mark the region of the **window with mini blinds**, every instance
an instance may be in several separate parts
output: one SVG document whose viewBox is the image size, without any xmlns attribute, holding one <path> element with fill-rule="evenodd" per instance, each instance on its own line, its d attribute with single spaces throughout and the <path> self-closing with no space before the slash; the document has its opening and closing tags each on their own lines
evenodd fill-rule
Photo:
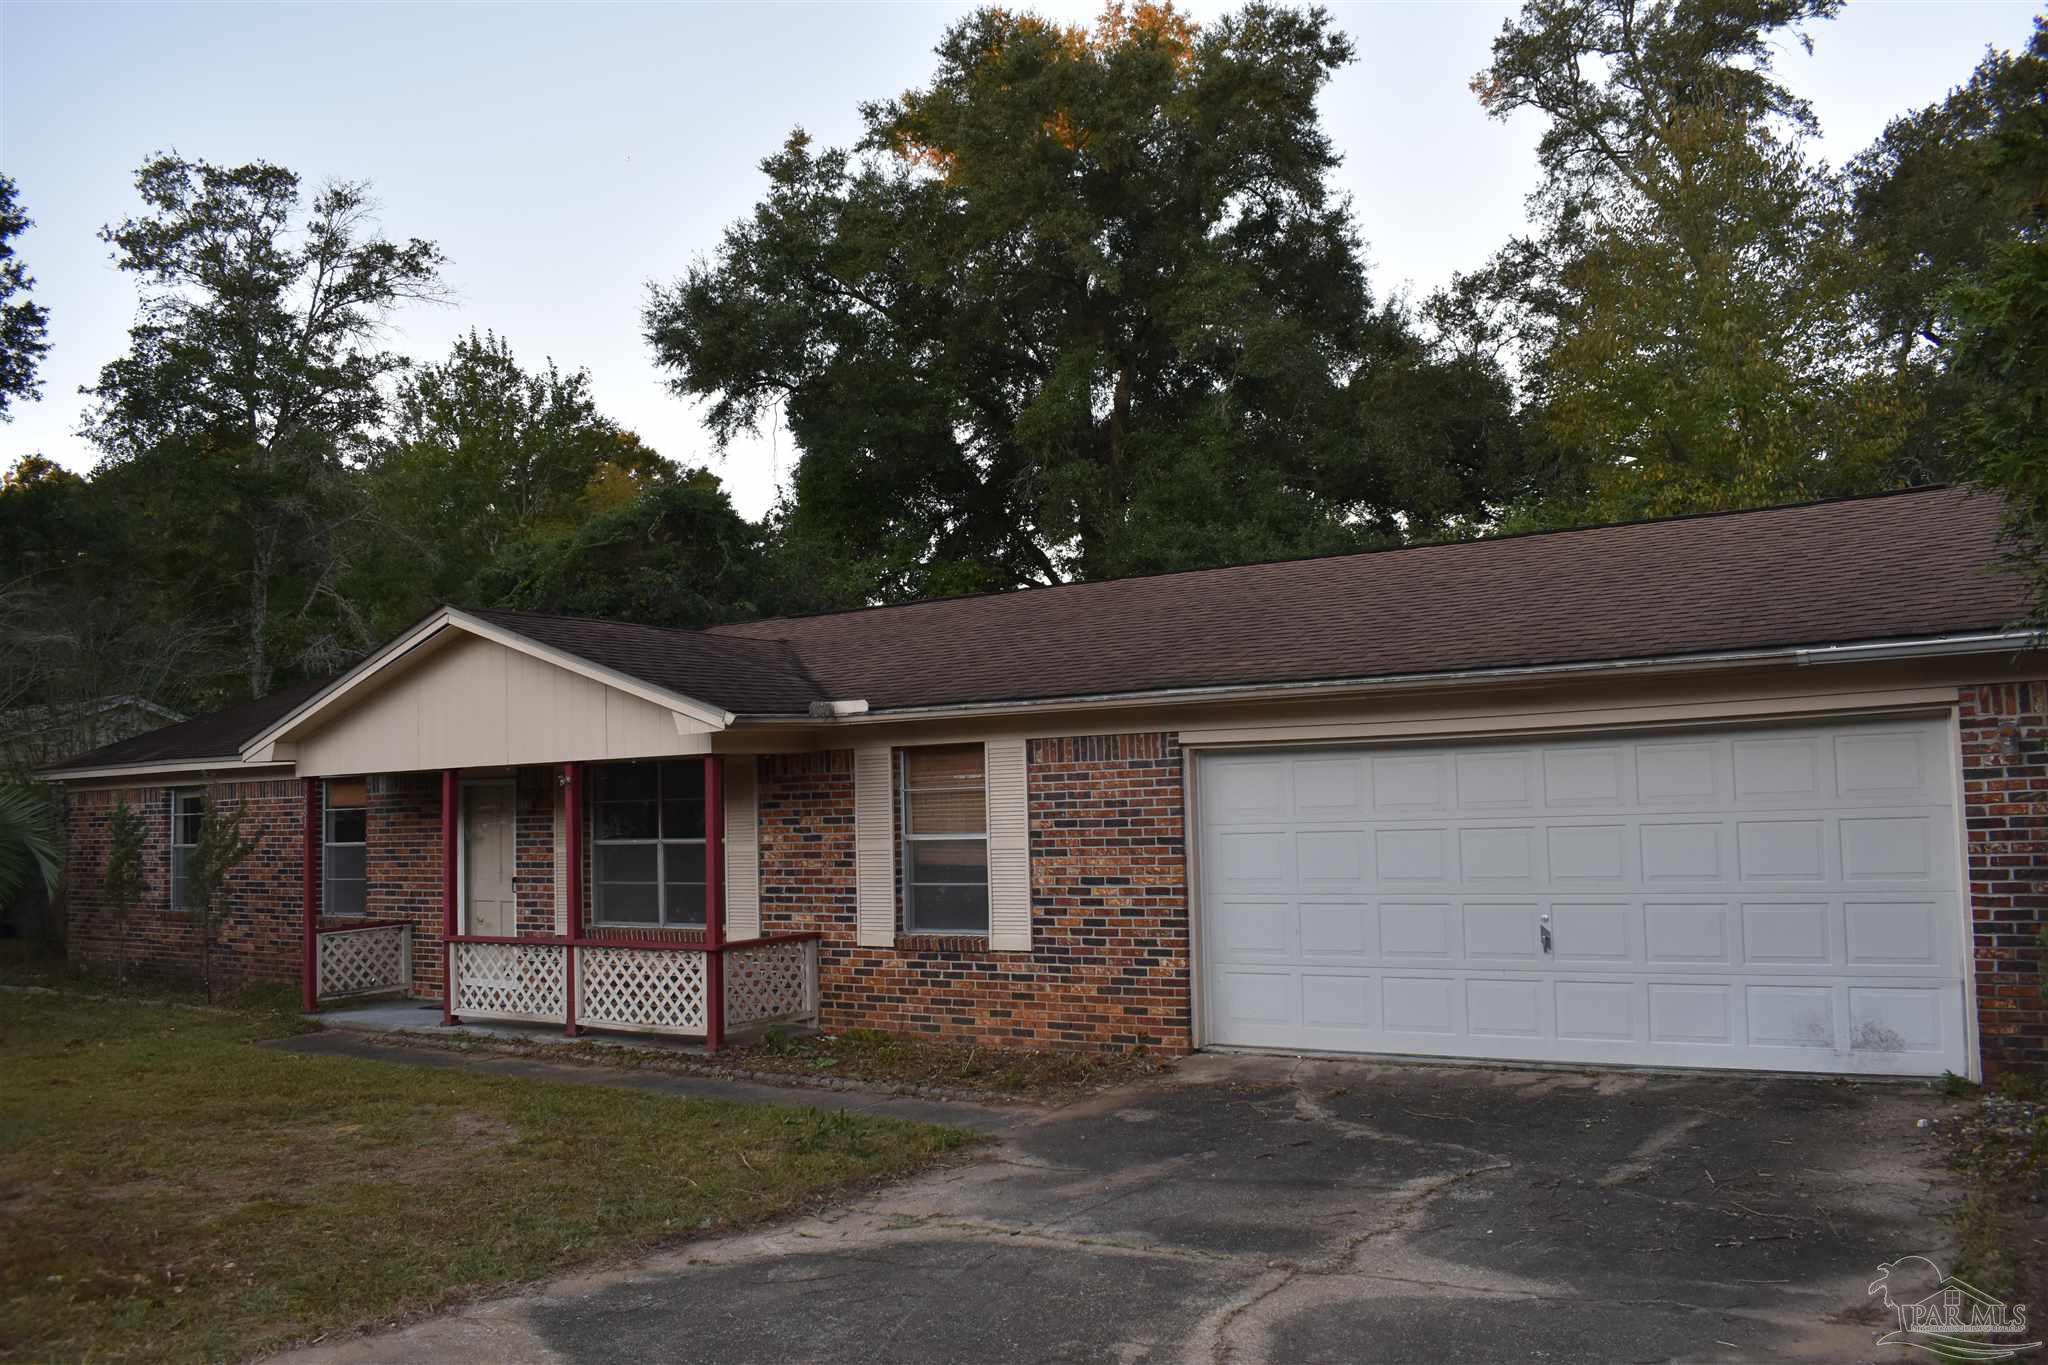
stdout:
<svg viewBox="0 0 2048 1365">
<path fill-rule="evenodd" d="M 981 744 L 958 746 L 907 748 L 898 752 L 899 808 L 901 812 L 904 921 L 906 933 L 986 934 L 989 930 L 989 878 L 985 752 Z"/>
</svg>

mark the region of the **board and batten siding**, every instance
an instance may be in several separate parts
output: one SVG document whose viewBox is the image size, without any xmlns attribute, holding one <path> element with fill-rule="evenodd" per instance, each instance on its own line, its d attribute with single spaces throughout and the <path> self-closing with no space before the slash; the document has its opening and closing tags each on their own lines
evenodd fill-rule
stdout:
<svg viewBox="0 0 2048 1365">
<path fill-rule="evenodd" d="M 737 755 L 724 758 L 725 932 L 729 939 L 746 939 L 760 936 L 760 875 L 758 811 L 758 763 L 752 755 Z"/>
<path fill-rule="evenodd" d="M 449 646 L 294 744 L 292 758 L 301 777 L 660 757 L 705 752 L 707 727 L 700 721 L 552 663 L 483 639 L 469 638 Z"/>
<path fill-rule="evenodd" d="M 988 940 L 990 950 L 1028 952 L 1031 947 L 1031 896 L 1028 836 L 1028 781 L 1025 739 L 1004 737 L 984 745 L 990 912 Z M 857 900 L 857 943 L 864 947 L 892 947 L 898 922 L 896 870 L 898 847 L 895 824 L 894 749 L 877 745 L 855 750 L 855 837 Z"/>
</svg>

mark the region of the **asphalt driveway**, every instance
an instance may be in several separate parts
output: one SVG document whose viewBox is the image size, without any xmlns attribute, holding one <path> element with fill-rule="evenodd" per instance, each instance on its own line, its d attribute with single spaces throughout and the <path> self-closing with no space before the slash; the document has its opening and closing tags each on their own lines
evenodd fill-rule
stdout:
<svg viewBox="0 0 2048 1365">
<path fill-rule="evenodd" d="M 628 1267 L 573 1277 L 397 1331 L 301 1353 L 325 1361 L 1074 1362 L 1450 1361 L 1891 1360 L 1902 1352 L 1871 1344 L 1883 1326 L 1865 1290 L 1881 1260 L 1945 1251 L 1943 1176 L 1931 1137 L 1915 1123 L 1940 1107 L 1928 1089 L 1783 1080 L 1562 1073 L 1216 1057 L 1196 1059 L 1174 1083 L 1119 1094 L 1005 1129 L 990 1157 L 751 1234 L 693 1243 Z"/>
</svg>

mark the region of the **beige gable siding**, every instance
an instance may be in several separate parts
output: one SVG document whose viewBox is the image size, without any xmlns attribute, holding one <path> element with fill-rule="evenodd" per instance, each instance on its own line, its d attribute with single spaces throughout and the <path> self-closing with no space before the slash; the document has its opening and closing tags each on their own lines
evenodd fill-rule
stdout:
<svg viewBox="0 0 2048 1365">
<path fill-rule="evenodd" d="M 700 721 L 488 640 L 467 638 L 446 647 L 295 744 L 297 774 L 309 776 L 641 758 L 706 752 L 709 730 Z"/>
<path fill-rule="evenodd" d="M 1026 742 L 1019 737 L 987 741 L 985 749 L 990 916 L 989 947 L 997 951 L 1029 951 L 1032 946 L 1031 897 L 1028 839 L 1028 792 Z"/>
</svg>

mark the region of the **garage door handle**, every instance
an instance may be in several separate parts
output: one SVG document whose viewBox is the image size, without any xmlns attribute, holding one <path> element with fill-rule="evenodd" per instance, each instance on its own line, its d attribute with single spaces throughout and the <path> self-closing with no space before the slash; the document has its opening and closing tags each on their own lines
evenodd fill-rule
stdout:
<svg viewBox="0 0 2048 1365">
<path fill-rule="evenodd" d="M 1552 953 L 1553 949 L 1552 935 L 1549 923 L 1550 915 L 1546 913 L 1540 916 L 1539 934 L 1542 951 L 1547 955 Z"/>
</svg>

